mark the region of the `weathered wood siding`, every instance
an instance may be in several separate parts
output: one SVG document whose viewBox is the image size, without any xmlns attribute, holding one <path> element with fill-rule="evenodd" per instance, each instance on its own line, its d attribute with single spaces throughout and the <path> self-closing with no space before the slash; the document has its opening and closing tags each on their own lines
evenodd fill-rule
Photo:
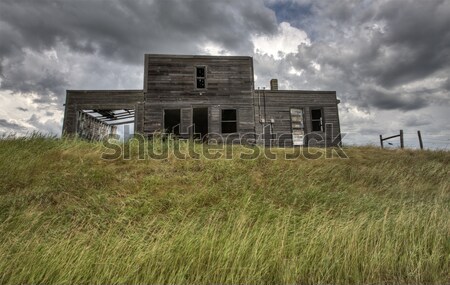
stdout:
<svg viewBox="0 0 450 285">
<path fill-rule="evenodd" d="M 228 56 L 191 56 L 169 55 L 145 55 L 144 82 L 143 90 L 67 91 L 66 105 L 63 132 L 68 134 L 76 133 L 77 112 L 81 110 L 94 109 L 135 109 L 135 131 L 151 136 L 155 132 L 163 131 L 164 125 L 164 109 L 180 109 L 180 131 L 188 138 L 193 118 L 193 108 L 208 108 L 208 133 L 213 134 L 221 134 L 221 109 L 237 109 L 237 133 L 227 137 L 233 139 L 249 134 L 256 134 L 260 143 L 269 143 L 262 135 L 264 126 L 268 126 L 273 118 L 272 133 L 277 137 L 281 137 L 280 145 L 292 146 L 291 108 L 303 109 L 304 119 L 305 145 L 315 146 L 334 145 L 339 143 L 340 130 L 336 92 L 332 91 L 294 91 L 276 90 L 254 91 L 253 62 L 252 57 Z M 324 130 L 319 132 L 312 132 L 311 109 L 321 108 L 323 120 Z M 206 89 L 196 89 L 196 66 L 206 66 Z"/>
<path fill-rule="evenodd" d="M 163 129 L 163 109 L 182 109 L 181 128 L 182 132 L 187 131 L 188 125 L 192 124 L 192 108 L 208 107 L 209 133 L 221 133 L 220 109 L 236 109 L 238 116 L 238 133 L 254 132 L 254 120 L 252 102 L 253 78 L 253 66 L 251 57 L 207 56 L 175 56 L 145 55 L 145 77 L 144 87 L 145 101 L 144 132 L 149 135 Z M 196 66 L 206 66 L 206 89 L 197 89 L 195 83 L 195 76 Z"/>
<path fill-rule="evenodd" d="M 280 145 L 292 146 L 292 130 L 290 114 L 290 109 L 293 108 L 303 109 L 304 113 L 304 117 L 305 145 L 314 146 L 325 146 L 325 136 L 328 146 L 337 144 L 336 140 L 332 143 L 334 138 L 340 135 L 340 129 L 338 111 L 338 103 L 335 91 L 304 91 L 300 90 L 294 91 L 287 91 L 283 90 L 273 91 L 264 91 L 255 91 L 254 99 L 255 105 L 255 117 L 257 133 L 262 134 L 264 125 L 269 123 L 272 118 L 274 120 L 273 126 L 273 132 L 276 136 L 281 138 Z M 312 132 L 311 109 L 321 108 L 322 112 L 324 128 L 324 132 Z M 261 119 L 265 118 L 266 123 L 261 123 Z M 322 141 L 316 141 L 318 138 L 324 138 Z"/>
<path fill-rule="evenodd" d="M 101 109 L 119 110 L 122 109 L 135 109 L 135 132 L 142 132 L 143 128 L 144 100 L 144 95 L 142 90 L 67 90 L 66 95 L 65 112 L 63 126 L 63 134 L 75 134 L 77 131 L 77 113 L 82 110 Z"/>
</svg>

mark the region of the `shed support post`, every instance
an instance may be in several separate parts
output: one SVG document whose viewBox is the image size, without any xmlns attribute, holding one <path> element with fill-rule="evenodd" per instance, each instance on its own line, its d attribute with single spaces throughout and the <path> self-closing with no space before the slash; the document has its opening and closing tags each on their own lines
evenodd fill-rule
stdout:
<svg viewBox="0 0 450 285">
<path fill-rule="evenodd" d="M 380 141 L 381 149 L 383 149 L 384 148 L 382 135 L 380 135 Z"/>
</svg>

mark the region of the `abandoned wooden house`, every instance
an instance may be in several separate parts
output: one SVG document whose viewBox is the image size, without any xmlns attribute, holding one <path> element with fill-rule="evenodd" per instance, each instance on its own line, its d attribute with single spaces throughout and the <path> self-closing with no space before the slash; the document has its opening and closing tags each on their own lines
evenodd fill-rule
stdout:
<svg viewBox="0 0 450 285">
<path fill-rule="evenodd" d="M 278 90 L 278 82 L 273 78 L 270 83 L 270 90 L 255 88 L 254 81 L 253 58 L 244 56 L 203 56 L 159 55 L 145 54 L 144 85 L 142 90 L 67 90 L 63 131 L 65 135 L 76 135 L 89 139 L 99 139 L 106 134 L 115 133 L 117 125 L 134 123 L 134 133 L 140 133 L 150 137 L 156 133 L 171 133 L 182 138 L 198 137 L 204 140 L 243 141 L 247 143 L 272 144 L 287 146 L 307 145 L 312 146 L 333 146 L 341 144 L 337 92 L 330 91 Z"/>
</svg>

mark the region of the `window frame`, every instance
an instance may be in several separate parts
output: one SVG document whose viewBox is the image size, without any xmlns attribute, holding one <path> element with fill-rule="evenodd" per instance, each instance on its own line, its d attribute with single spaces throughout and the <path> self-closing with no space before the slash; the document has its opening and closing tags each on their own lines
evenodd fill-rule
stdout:
<svg viewBox="0 0 450 285">
<path fill-rule="evenodd" d="M 311 107 L 309 111 L 310 115 L 311 125 L 311 132 L 324 132 L 324 128 L 325 124 L 324 114 L 323 107 Z M 312 114 L 314 110 L 320 110 L 321 117 L 319 118 L 321 119 L 313 119 L 313 114 Z M 314 130 L 314 126 L 313 122 L 316 122 L 314 121 L 319 121 L 320 123 L 320 130 Z"/>
<path fill-rule="evenodd" d="M 224 109 L 220 109 L 220 133 L 223 134 L 235 134 L 239 133 L 239 126 L 238 121 L 239 123 L 239 117 L 238 113 L 239 113 L 237 108 L 222 108 Z M 231 110 L 235 111 L 236 118 L 234 119 L 236 120 L 223 120 L 223 111 L 227 111 L 225 110 Z M 234 132 L 228 132 L 224 133 L 223 130 L 223 123 L 232 123 L 234 122 L 236 126 L 236 131 Z"/>
<path fill-rule="evenodd" d="M 207 88 L 207 66 L 205 65 L 196 65 L 194 69 L 194 89 L 199 91 L 206 90 Z M 198 68 L 203 68 L 204 70 L 204 75 L 203 77 L 199 77 L 197 76 L 197 72 Z M 197 82 L 199 79 L 203 79 L 204 81 L 204 88 L 199 88 L 197 84 Z"/>
</svg>

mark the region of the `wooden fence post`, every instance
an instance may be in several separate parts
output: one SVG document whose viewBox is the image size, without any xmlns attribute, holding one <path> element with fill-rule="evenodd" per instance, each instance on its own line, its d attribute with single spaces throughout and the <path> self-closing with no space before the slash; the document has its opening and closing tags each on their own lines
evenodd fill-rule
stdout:
<svg viewBox="0 0 450 285">
<path fill-rule="evenodd" d="M 381 148 L 383 149 L 384 148 L 382 135 L 380 135 L 380 140 Z"/>
<path fill-rule="evenodd" d="M 404 147 L 404 141 L 403 134 L 403 130 L 400 130 L 400 145 L 403 150 Z"/>
<path fill-rule="evenodd" d="M 419 141 L 421 151 L 422 149 L 423 151 L 423 143 L 421 133 L 419 129 L 418 132 L 417 130 Z"/>
</svg>

